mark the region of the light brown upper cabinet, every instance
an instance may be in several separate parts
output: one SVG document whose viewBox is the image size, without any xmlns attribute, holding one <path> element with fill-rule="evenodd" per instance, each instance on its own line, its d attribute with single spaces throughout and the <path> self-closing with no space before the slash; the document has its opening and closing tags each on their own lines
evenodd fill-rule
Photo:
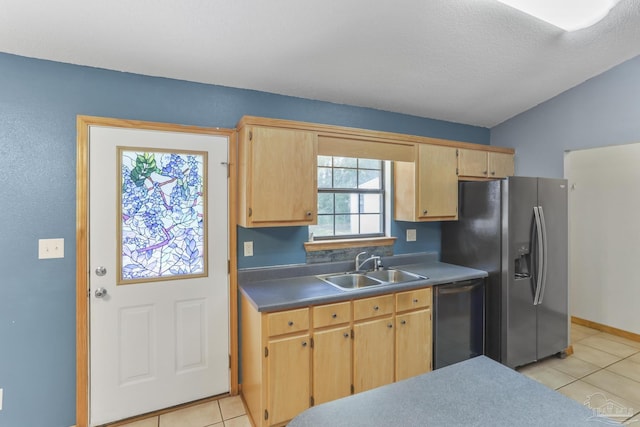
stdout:
<svg viewBox="0 0 640 427">
<path fill-rule="evenodd" d="M 459 149 L 458 154 L 458 174 L 460 179 L 471 178 L 469 179 L 481 178 L 492 179 L 508 177 L 514 175 L 514 154 L 506 153 L 467 149 Z"/>
<path fill-rule="evenodd" d="M 489 178 L 502 178 L 514 175 L 514 155 L 506 153 L 488 152 L 489 172 Z"/>
<path fill-rule="evenodd" d="M 268 127 L 246 126 L 239 129 L 239 145 L 238 149 L 239 163 L 239 224 L 244 227 L 263 227 L 304 225 L 315 224 L 317 220 L 317 134 L 309 131 Z"/>
<path fill-rule="evenodd" d="M 457 220 L 458 185 L 456 148 L 447 146 L 420 144 L 416 145 L 417 154 L 415 162 L 394 162 L 394 220 L 417 222 L 424 221 Z"/>
<path fill-rule="evenodd" d="M 238 224 L 244 227 L 301 226 L 317 223 L 317 155 L 367 158 L 394 161 L 394 220 L 414 222 L 427 221 L 457 220 L 458 180 L 483 180 L 501 178 L 514 174 L 514 150 L 510 149 L 448 140 L 336 126 L 276 119 L 245 116 L 238 123 Z"/>
</svg>

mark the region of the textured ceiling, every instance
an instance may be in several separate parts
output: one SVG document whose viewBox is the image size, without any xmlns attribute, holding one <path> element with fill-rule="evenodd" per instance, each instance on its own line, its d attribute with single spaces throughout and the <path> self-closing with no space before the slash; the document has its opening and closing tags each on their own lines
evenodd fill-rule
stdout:
<svg viewBox="0 0 640 427">
<path fill-rule="evenodd" d="M 640 53 L 640 0 L 622 0 L 603 21 L 587 29 L 568 33 L 492 0 L 107 0 L 0 0 L 0 52 L 148 75 L 243 88 L 366 107 L 481 126 L 492 127 Z"/>
</svg>

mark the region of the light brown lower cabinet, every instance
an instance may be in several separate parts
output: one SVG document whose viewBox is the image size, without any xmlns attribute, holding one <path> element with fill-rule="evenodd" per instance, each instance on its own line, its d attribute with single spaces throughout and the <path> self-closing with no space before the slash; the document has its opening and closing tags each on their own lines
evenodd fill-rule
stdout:
<svg viewBox="0 0 640 427">
<path fill-rule="evenodd" d="M 241 298 L 241 390 L 254 425 L 262 427 L 281 426 L 312 405 L 330 401 L 429 371 L 431 367 L 431 288 L 425 288 L 341 302 L 269 313 L 258 312 L 244 294 Z"/>
<path fill-rule="evenodd" d="M 351 377 L 352 355 L 351 326 L 347 325 L 342 327 L 314 332 L 313 365 L 313 403 L 316 405 L 351 395 Z"/>
<path fill-rule="evenodd" d="M 396 381 L 405 379 L 431 371 L 431 309 L 424 309 L 416 311 L 397 315 L 396 320 Z"/>
<path fill-rule="evenodd" d="M 354 392 L 357 393 L 394 382 L 394 327 L 392 315 L 383 318 L 361 322 L 354 324 Z"/>
<path fill-rule="evenodd" d="M 310 379 L 309 375 L 311 360 L 311 347 L 309 334 L 285 338 L 269 340 L 267 362 L 268 368 L 268 411 L 266 415 L 272 425 L 288 421 L 310 406 Z"/>
<path fill-rule="evenodd" d="M 396 359 L 395 380 L 398 381 L 431 371 L 432 367 L 432 318 L 431 314 L 432 298 L 432 288 L 424 288 L 402 292 L 396 294 L 396 328 L 395 351 Z"/>
</svg>

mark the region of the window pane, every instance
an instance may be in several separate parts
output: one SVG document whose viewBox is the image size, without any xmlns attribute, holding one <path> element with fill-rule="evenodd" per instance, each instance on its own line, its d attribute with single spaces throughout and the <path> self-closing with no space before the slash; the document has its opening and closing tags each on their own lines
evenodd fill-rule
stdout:
<svg viewBox="0 0 640 427">
<path fill-rule="evenodd" d="M 358 213 L 359 201 L 358 194 L 347 194 L 339 193 L 335 195 L 335 213 L 337 214 Z"/>
<path fill-rule="evenodd" d="M 334 214 L 334 193 L 318 193 L 318 214 Z"/>
<path fill-rule="evenodd" d="M 332 173 L 333 169 L 329 168 L 319 167 L 318 170 L 318 188 L 331 188 L 333 187 L 332 182 Z"/>
<path fill-rule="evenodd" d="M 318 225 L 313 225 L 309 227 L 309 231 L 313 233 L 315 237 L 328 236 L 334 236 L 333 229 L 333 215 L 318 215 Z"/>
<path fill-rule="evenodd" d="M 359 215 L 335 215 L 335 235 L 346 235 L 359 234 Z"/>
<path fill-rule="evenodd" d="M 381 168 L 381 162 L 380 160 L 368 159 L 358 159 L 358 167 L 360 168 L 373 169 L 380 170 Z"/>
<path fill-rule="evenodd" d="M 330 156 L 318 156 L 317 158 L 318 166 L 324 166 L 331 167 L 332 165 L 332 157 Z"/>
<path fill-rule="evenodd" d="M 381 202 L 382 198 L 380 194 L 360 194 L 360 213 L 366 213 L 370 214 L 374 213 L 378 214 L 381 213 Z"/>
<path fill-rule="evenodd" d="M 339 157 L 333 157 L 334 167 L 342 167 L 353 168 L 357 168 L 357 158 Z"/>
<path fill-rule="evenodd" d="M 357 169 L 350 169 L 334 168 L 334 188 L 348 189 L 353 188 L 357 188 Z"/>
<path fill-rule="evenodd" d="M 318 156 L 318 224 L 308 228 L 316 237 L 328 237 L 355 236 L 362 234 L 384 235 L 384 204 L 383 175 L 384 161 L 372 159 L 361 159 L 344 157 Z"/>
<path fill-rule="evenodd" d="M 369 214 L 365 215 L 360 215 L 360 234 L 369 234 L 380 233 L 382 232 L 381 225 L 381 216 L 378 214 Z"/>
<path fill-rule="evenodd" d="M 374 170 L 358 170 L 358 177 L 359 183 L 358 188 L 371 189 L 381 189 L 381 175 L 380 171 Z"/>
</svg>

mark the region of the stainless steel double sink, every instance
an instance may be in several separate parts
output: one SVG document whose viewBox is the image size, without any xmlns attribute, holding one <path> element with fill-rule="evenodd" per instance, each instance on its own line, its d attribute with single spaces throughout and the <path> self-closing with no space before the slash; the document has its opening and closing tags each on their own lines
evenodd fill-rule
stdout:
<svg viewBox="0 0 640 427">
<path fill-rule="evenodd" d="M 408 282 L 418 280 L 423 280 L 429 278 L 401 270 L 388 268 L 379 270 L 363 272 L 358 271 L 354 272 L 340 273 L 335 273 L 316 276 L 319 279 L 329 284 L 342 290 L 354 290 L 374 286 Z"/>
</svg>

